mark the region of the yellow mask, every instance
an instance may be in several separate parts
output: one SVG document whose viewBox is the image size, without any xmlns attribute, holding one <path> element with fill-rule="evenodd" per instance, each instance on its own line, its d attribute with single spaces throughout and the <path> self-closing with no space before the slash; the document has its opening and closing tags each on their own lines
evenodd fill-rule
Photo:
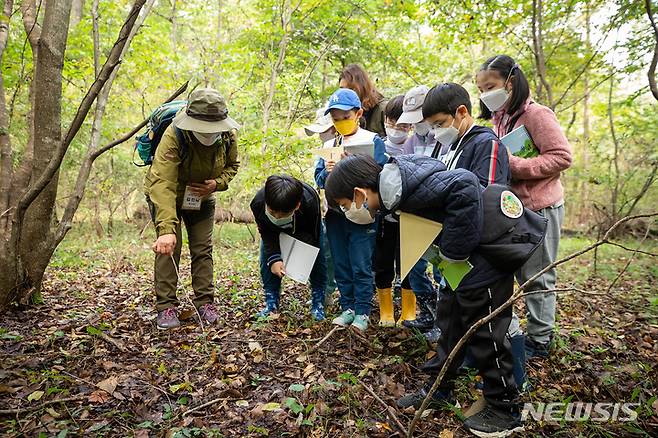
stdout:
<svg viewBox="0 0 658 438">
<path fill-rule="evenodd" d="M 333 123 L 335 128 L 337 132 L 344 136 L 353 134 L 356 130 L 358 126 L 356 119 L 343 119 L 345 120 L 334 121 Z"/>
</svg>

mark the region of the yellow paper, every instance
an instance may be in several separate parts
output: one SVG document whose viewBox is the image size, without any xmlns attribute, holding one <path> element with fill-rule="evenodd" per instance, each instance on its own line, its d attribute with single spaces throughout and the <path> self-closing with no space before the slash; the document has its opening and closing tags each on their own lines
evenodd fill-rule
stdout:
<svg viewBox="0 0 658 438">
<path fill-rule="evenodd" d="M 439 234 L 442 228 L 442 224 L 412 214 L 401 212 L 400 217 L 400 262 L 401 278 L 404 279 L 430 246 Z"/>
<path fill-rule="evenodd" d="M 326 161 L 333 161 L 337 162 L 341 159 L 341 155 L 344 153 L 344 149 L 341 145 L 336 147 L 332 147 L 316 149 L 312 151 L 314 155 L 318 156 Z"/>
</svg>

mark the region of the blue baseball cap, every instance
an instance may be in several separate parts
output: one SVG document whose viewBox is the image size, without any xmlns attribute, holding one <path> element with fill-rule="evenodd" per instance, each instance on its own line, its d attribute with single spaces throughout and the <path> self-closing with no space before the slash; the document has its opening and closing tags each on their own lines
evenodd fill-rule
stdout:
<svg viewBox="0 0 658 438">
<path fill-rule="evenodd" d="M 361 107 L 361 102 L 357 94 L 353 90 L 346 88 L 340 88 L 333 93 L 329 99 L 328 105 L 326 110 L 325 115 L 329 113 L 331 109 L 350 110 L 355 108 L 360 109 Z"/>
</svg>

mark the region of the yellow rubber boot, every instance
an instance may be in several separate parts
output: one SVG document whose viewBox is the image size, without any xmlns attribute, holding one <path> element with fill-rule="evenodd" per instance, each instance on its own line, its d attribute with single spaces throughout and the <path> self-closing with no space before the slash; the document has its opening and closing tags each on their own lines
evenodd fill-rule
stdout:
<svg viewBox="0 0 658 438">
<path fill-rule="evenodd" d="M 402 289 L 402 308 L 401 317 L 399 322 L 405 321 L 411 321 L 416 319 L 416 297 L 414 293 L 411 289 Z"/>
<path fill-rule="evenodd" d="M 395 326 L 395 322 L 393 310 L 393 304 L 392 293 L 391 288 L 387 288 L 383 289 L 377 289 L 379 302 L 380 312 L 380 318 L 379 325 L 386 327 L 391 327 Z"/>
</svg>

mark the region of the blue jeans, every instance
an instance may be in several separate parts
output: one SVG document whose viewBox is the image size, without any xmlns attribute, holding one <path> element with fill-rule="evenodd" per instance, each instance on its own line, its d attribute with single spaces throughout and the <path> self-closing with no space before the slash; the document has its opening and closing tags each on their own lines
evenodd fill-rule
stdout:
<svg viewBox="0 0 658 438">
<path fill-rule="evenodd" d="M 436 294 L 433 284 L 427 274 L 427 270 L 428 262 L 421 258 L 413 267 L 408 275 L 411 287 L 415 294 L 420 297 L 435 298 Z"/>
<path fill-rule="evenodd" d="M 371 302 L 374 290 L 373 285 L 374 279 L 372 269 L 372 260 L 376 237 L 376 223 L 365 225 L 359 225 L 352 222 L 336 211 L 330 210 L 327 214 L 325 220 L 330 249 L 334 265 L 334 275 L 340 294 L 340 303 L 343 311 L 351 309 L 358 315 L 369 315 L 371 310 Z"/>
<path fill-rule="evenodd" d="M 322 304 L 324 298 L 324 293 L 327 282 L 327 270 L 326 261 L 324 253 L 324 227 L 322 227 L 319 242 L 319 252 L 312 269 L 309 278 L 311 286 L 313 305 L 318 298 Z M 272 273 L 270 267 L 266 262 L 266 257 L 263 244 L 261 240 L 260 251 L 260 269 L 261 277 L 265 293 L 266 304 L 273 304 L 277 308 L 278 305 L 282 279 Z"/>
</svg>

